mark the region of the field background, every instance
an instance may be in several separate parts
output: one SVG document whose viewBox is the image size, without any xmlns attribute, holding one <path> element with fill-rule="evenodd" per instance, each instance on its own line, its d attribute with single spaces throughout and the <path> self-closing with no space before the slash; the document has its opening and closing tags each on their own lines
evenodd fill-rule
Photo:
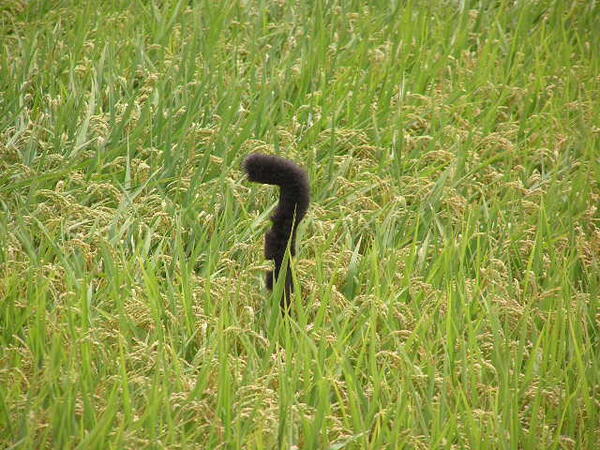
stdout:
<svg viewBox="0 0 600 450">
<path fill-rule="evenodd" d="M 0 447 L 19 448 L 402 448 L 593 448 L 600 440 L 600 8 L 594 1 L 174 1 L 13 1 L 0 1 Z M 309 170 L 314 201 L 300 232 L 295 272 L 302 288 L 291 320 L 281 320 L 276 301 L 264 289 L 263 239 L 277 190 L 247 183 L 240 162 L 251 152 L 275 153 L 296 160 Z"/>
</svg>

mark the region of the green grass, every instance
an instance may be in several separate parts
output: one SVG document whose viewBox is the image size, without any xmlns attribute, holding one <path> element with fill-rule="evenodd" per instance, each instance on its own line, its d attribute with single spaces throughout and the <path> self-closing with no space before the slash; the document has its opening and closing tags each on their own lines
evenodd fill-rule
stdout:
<svg viewBox="0 0 600 450">
<path fill-rule="evenodd" d="M 175 1 L 13 1 L 0 2 L 0 443 L 2 448 L 470 448 L 594 448 L 600 439 L 600 8 L 592 1 Z M 278 153 L 308 168 L 314 201 L 301 229 L 294 271 L 301 285 L 290 320 L 280 317 L 277 300 L 264 291 L 263 239 L 277 191 L 248 183 L 241 170 L 241 160 L 253 151 Z"/>
</svg>

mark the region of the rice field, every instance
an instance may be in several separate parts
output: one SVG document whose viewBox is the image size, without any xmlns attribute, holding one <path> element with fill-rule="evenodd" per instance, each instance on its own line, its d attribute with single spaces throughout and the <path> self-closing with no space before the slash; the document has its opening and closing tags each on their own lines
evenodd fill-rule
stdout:
<svg viewBox="0 0 600 450">
<path fill-rule="evenodd" d="M 432 0 L 309 0 L 106 0 L 0 0 L 0 447 L 13 449 L 204 448 L 371 449 L 390 448 L 594 449 L 600 442 L 600 5 L 592 0 Z M 312 203 L 298 233 L 298 251 L 292 266 L 297 283 L 290 318 L 280 315 L 278 297 L 265 289 L 264 234 L 277 201 L 277 189 L 250 183 L 240 165 L 253 152 L 281 155 L 302 165 L 310 176 Z"/>
</svg>

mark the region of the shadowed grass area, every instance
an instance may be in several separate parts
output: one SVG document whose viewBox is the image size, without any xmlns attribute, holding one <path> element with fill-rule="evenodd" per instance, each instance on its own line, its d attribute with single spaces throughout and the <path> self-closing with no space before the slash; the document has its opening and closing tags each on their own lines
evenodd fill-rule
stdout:
<svg viewBox="0 0 600 450">
<path fill-rule="evenodd" d="M 276 448 L 593 448 L 600 437 L 600 9 L 591 1 L 232 1 L 60 1 L 0 2 L 0 446 L 12 448 Z M 299 231 L 299 251 L 293 268 L 299 284 L 291 320 L 282 319 L 276 298 L 264 290 L 263 235 L 276 200 L 275 191 L 249 184 L 240 165 L 250 152 L 274 153 L 299 162 L 310 174 L 313 203 Z"/>
</svg>

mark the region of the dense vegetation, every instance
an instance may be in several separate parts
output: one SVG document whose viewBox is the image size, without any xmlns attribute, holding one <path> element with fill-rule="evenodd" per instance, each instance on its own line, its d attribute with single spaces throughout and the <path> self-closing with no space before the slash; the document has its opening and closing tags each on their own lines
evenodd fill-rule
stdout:
<svg viewBox="0 0 600 450">
<path fill-rule="evenodd" d="M 331 1 L 13 0 L 0 5 L 0 448 L 210 448 L 218 446 L 260 448 L 447 448 L 592 448 L 600 439 L 600 7 L 594 1 L 439 1 Z M 310 173 L 313 203 L 299 233 L 299 250 L 294 268 L 299 285 L 291 319 L 282 319 L 276 299 L 264 289 L 263 237 L 277 192 L 248 182 L 240 166 L 245 156 L 255 151 L 278 154 L 301 163 Z"/>
</svg>

